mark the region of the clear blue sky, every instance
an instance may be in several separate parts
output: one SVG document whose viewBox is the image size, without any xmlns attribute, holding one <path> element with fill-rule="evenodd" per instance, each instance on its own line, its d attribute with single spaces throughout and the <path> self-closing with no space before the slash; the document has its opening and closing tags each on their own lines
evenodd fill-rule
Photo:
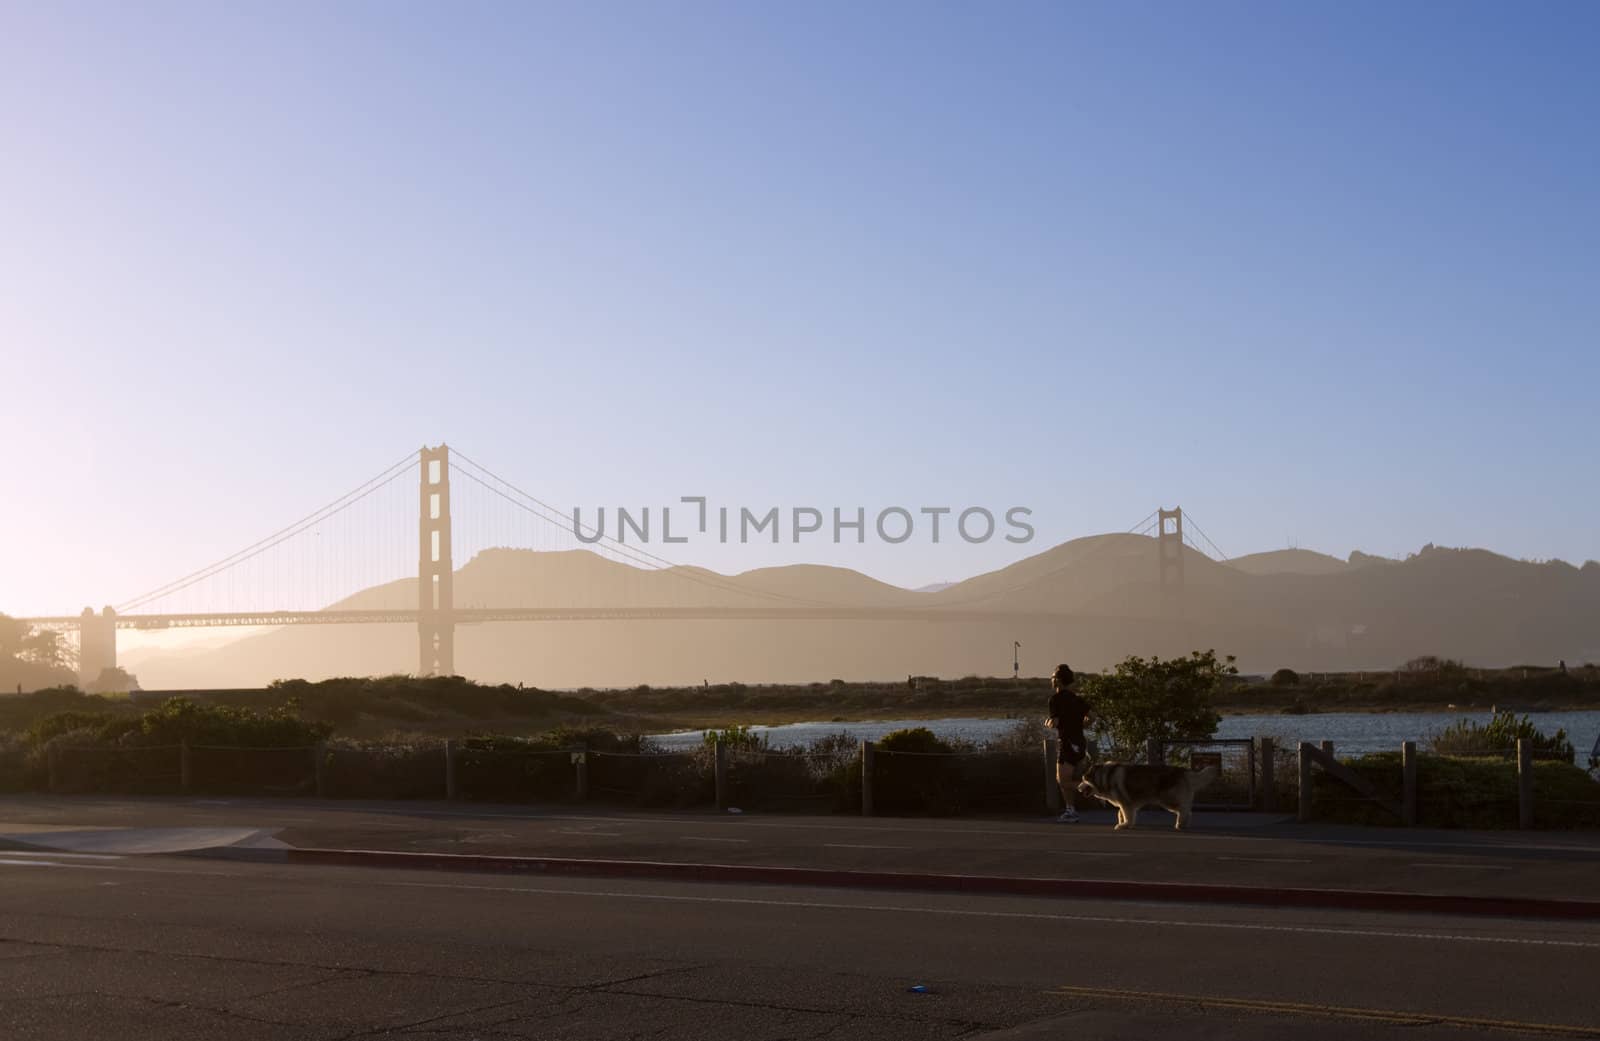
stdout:
<svg viewBox="0 0 1600 1041">
<path fill-rule="evenodd" d="M 1229 554 L 1286 546 L 1402 554 L 1428 542 L 1579 561 L 1600 555 L 1592 421 L 1600 373 L 1600 4 L 1232 4 L 0 4 L 0 379 L 8 452 L 0 527 L 0 610 L 36 612 L 115 602 L 242 546 L 339 494 L 419 443 L 448 440 L 554 503 L 649 505 L 696 493 L 739 504 L 1031 506 L 1040 549 L 1069 537 L 1126 528 L 1159 504 L 1182 503 Z M 910 586 L 1004 565 L 1018 548 L 915 542 L 896 547 L 691 549 L 677 556 L 725 570 L 800 559 L 840 563 Z"/>
</svg>

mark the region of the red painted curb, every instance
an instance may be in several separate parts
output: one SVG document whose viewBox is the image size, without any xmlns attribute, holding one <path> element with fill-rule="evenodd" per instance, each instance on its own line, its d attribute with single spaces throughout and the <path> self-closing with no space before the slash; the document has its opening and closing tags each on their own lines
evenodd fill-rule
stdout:
<svg viewBox="0 0 1600 1041">
<path fill-rule="evenodd" d="M 689 882 L 710 882 L 921 891 L 993 895 L 1183 903 L 1217 903 L 1260 906 L 1573 919 L 1600 919 L 1600 902 L 1530 898 L 1432 894 L 1400 892 L 1254 887 L 1214 884 L 874 872 L 775 866 L 509 856 L 346 849 L 292 848 L 283 852 L 290 863 L 508 873 L 551 876 L 650 879 Z"/>
</svg>

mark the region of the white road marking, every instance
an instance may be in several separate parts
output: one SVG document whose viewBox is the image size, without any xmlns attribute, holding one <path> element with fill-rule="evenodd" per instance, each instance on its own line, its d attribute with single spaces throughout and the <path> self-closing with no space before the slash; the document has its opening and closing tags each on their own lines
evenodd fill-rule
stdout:
<svg viewBox="0 0 1600 1041">
<path fill-rule="evenodd" d="M 750 842 L 750 839 L 692 836 L 679 836 L 680 839 L 687 841 L 739 844 L 746 844 Z"/>
<path fill-rule="evenodd" d="M 1125 858 L 1134 855 L 1128 852 L 1077 850 L 1048 850 L 1049 853 L 1061 855 L 1093 857 Z"/>
<path fill-rule="evenodd" d="M 123 860 L 123 855 L 83 853 L 59 852 L 43 850 L 32 851 L 14 850 L 2 850 L 0 855 L 9 858 L 23 858 L 38 857 L 54 859 L 109 860 Z"/>
<path fill-rule="evenodd" d="M 1311 863 L 1310 859 L 1293 858 L 1232 856 L 1217 856 L 1215 860 L 1222 861 L 1265 863 L 1300 864 Z"/>
<path fill-rule="evenodd" d="M 840 843 L 823 843 L 824 848 L 855 849 L 882 850 L 901 850 L 913 848 L 909 846 L 899 845 L 883 845 Z"/>
<path fill-rule="evenodd" d="M 617 837 L 622 835 L 622 832 L 606 831 L 602 831 L 587 829 L 556 829 L 555 833 L 569 835 L 592 836 Z"/>
<path fill-rule="evenodd" d="M 12 866 L 74 868 L 92 870 L 120 870 L 109 865 L 97 864 L 89 864 L 38 859 L 14 859 L 0 858 L 0 865 Z"/>
<path fill-rule="evenodd" d="M 1408 865 L 1409 867 L 1422 868 L 1464 869 L 1475 870 L 1488 870 L 1501 871 L 1510 870 L 1510 866 L 1504 865 L 1445 862 L 1416 862 Z"/>
<path fill-rule="evenodd" d="M 1377 938 L 1439 942 L 1473 943 L 1600 950 L 1600 942 L 1366 929 L 1308 926 L 1285 926 L 1237 922 L 1131 918 L 1060 913 L 991 911 L 933 907 L 766 899 L 529 887 L 491 886 L 420 882 L 375 882 L 375 886 L 476 891 L 665 902 L 740 905 L 859 912 L 864 911 L 958 917 L 1077 922 L 1161 928 L 1185 928 Z"/>
</svg>

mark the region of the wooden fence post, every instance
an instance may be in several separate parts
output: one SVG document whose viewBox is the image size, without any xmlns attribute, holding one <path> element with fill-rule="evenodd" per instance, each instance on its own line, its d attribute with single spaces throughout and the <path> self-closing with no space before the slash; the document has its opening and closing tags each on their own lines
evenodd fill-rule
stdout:
<svg viewBox="0 0 1600 1041">
<path fill-rule="evenodd" d="M 861 812 L 863 816 L 874 816 L 873 777 L 875 762 L 875 747 L 872 741 L 863 740 L 860 746 L 861 768 Z"/>
<path fill-rule="evenodd" d="M 1518 738 L 1516 750 L 1518 781 L 1518 811 L 1519 829 L 1530 829 L 1534 828 L 1534 779 L 1531 741 Z"/>
<path fill-rule="evenodd" d="M 1402 747 L 1402 821 L 1405 826 L 1415 826 L 1418 821 L 1417 747 L 1415 741 L 1404 741 Z"/>
<path fill-rule="evenodd" d="M 192 761 L 190 745 L 187 741 L 180 742 L 179 756 L 180 790 L 187 795 L 192 789 Z"/>
<path fill-rule="evenodd" d="M 315 793 L 318 798 L 327 798 L 327 784 L 326 769 L 328 753 L 326 742 L 319 743 L 313 748 L 314 762 L 314 775 Z"/>
<path fill-rule="evenodd" d="M 1058 755 L 1057 745 L 1058 737 L 1047 737 L 1042 740 L 1045 776 L 1044 787 L 1046 809 L 1053 813 L 1058 813 L 1062 808 L 1062 795 L 1056 774 L 1056 766 Z"/>
<path fill-rule="evenodd" d="M 1301 822 L 1308 822 L 1312 819 L 1313 805 L 1313 793 L 1312 762 L 1309 743 L 1300 742 L 1298 746 L 1298 800 L 1297 819 Z"/>
<path fill-rule="evenodd" d="M 719 810 L 726 810 L 729 805 L 728 778 L 728 752 L 727 743 L 720 737 L 716 737 L 714 751 L 714 769 L 715 797 L 716 805 Z"/>
<path fill-rule="evenodd" d="M 1270 813 L 1276 812 L 1275 774 L 1275 743 L 1272 737 L 1260 737 L 1259 742 L 1260 747 L 1262 792 L 1261 805 L 1263 812 Z"/>
<path fill-rule="evenodd" d="M 459 799 L 458 764 L 457 746 L 453 741 L 447 739 L 444 744 L 445 780 L 446 800 L 455 801 Z"/>
<path fill-rule="evenodd" d="M 590 753 L 587 746 L 574 754 L 576 777 L 576 798 L 580 801 L 588 801 L 590 794 Z"/>
</svg>

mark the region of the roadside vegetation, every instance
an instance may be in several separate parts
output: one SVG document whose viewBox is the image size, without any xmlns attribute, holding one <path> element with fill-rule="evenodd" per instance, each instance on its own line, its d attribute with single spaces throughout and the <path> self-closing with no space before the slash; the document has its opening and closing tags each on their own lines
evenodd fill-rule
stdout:
<svg viewBox="0 0 1600 1041">
<path fill-rule="evenodd" d="M 1493 829 L 1518 827 L 1518 779 L 1515 753 L 1517 740 L 1529 741 L 1533 750 L 1534 826 L 1551 829 L 1600 827 L 1600 784 L 1591 773 L 1573 764 L 1574 749 L 1563 730 L 1550 735 L 1540 732 L 1528 718 L 1503 711 L 1484 724 L 1464 719 L 1430 736 L 1417 760 L 1418 824 L 1433 827 Z M 1397 825 L 1394 815 L 1318 772 L 1316 786 L 1318 817 L 1357 824 Z M 1402 795 L 1402 760 L 1399 752 L 1381 752 L 1344 760 L 1345 764 L 1371 782 L 1385 798 L 1398 802 Z"/>
<path fill-rule="evenodd" d="M 490 801 L 564 801 L 578 797 L 577 750 L 584 750 L 590 798 L 639 806 L 700 807 L 715 801 L 714 748 L 720 738 L 728 755 L 730 803 L 751 809 L 857 812 L 862 782 L 859 743 L 840 732 L 801 748 L 773 748 L 751 725 L 786 721 L 1013 715 L 1017 722 L 1004 736 L 980 747 L 913 725 L 877 741 L 874 801 L 884 813 L 1037 812 L 1044 806 L 1043 712 L 1049 689 L 1043 680 L 909 677 L 902 683 L 845 683 L 552 692 L 449 678 L 390 677 L 278 682 L 265 689 L 167 697 L 146 693 L 89 695 L 68 687 L 0 697 L 0 790 L 46 790 L 55 751 L 57 790 L 160 792 L 187 790 L 377 798 L 444 798 L 448 741 L 460 798 Z M 1130 657 L 1108 673 L 1082 677 L 1100 757 L 1143 758 L 1144 743 L 1213 734 L 1223 708 L 1269 691 L 1277 700 L 1315 698 L 1318 707 L 1356 708 L 1354 690 L 1383 691 L 1415 708 L 1421 692 L 1442 691 L 1525 708 L 1588 699 L 1600 684 L 1593 670 L 1525 667 L 1485 673 L 1433 658 L 1376 678 L 1278 672 L 1261 680 L 1240 677 L 1231 660 L 1207 651 L 1173 659 Z M 1423 825 L 1493 828 L 1515 824 L 1516 782 L 1512 751 L 1518 738 L 1535 742 L 1537 820 L 1544 827 L 1600 826 L 1600 786 L 1572 762 L 1574 750 L 1565 733 L 1540 734 L 1528 718 L 1506 710 L 1484 724 L 1463 720 L 1428 737 L 1419 773 Z M 1361 823 L 1394 823 L 1386 813 L 1318 774 L 1318 816 Z M 1397 753 L 1356 758 L 1350 765 L 1398 799 L 1401 778 Z M 693 726 L 714 728 L 700 747 L 685 751 L 653 749 L 643 734 Z M 1294 805 L 1293 749 L 1279 747 L 1276 774 L 1280 807 Z"/>
</svg>

